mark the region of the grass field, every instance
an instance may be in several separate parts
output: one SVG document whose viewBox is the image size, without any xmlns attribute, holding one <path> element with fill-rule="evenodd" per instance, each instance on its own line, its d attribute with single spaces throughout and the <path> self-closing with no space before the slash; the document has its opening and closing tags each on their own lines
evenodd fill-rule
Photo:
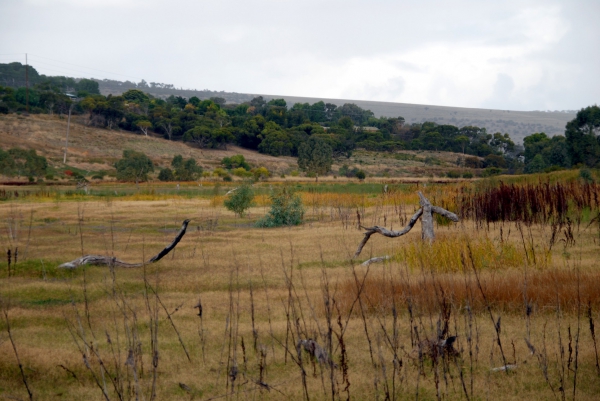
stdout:
<svg viewBox="0 0 600 401">
<path fill-rule="evenodd" d="M 93 187 L 90 194 L 64 189 L 35 188 L 38 194 L 0 202 L 2 249 L 11 251 L 10 277 L 6 254 L 0 263 L 0 399 L 28 399 L 27 386 L 35 399 L 199 399 L 512 399 L 599 399 L 600 371 L 594 325 L 600 317 L 600 292 L 598 203 L 577 207 L 570 201 L 564 225 L 545 223 L 484 222 L 475 218 L 452 223 L 439 219 L 435 225 L 437 240 L 431 245 L 420 240 L 420 222 L 408 235 L 395 239 L 373 236 L 357 260 L 351 258 L 364 233 L 357 229 L 357 212 L 364 226 L 378 225 L 400 230 L 418 207 L 417 189 L 435 203 L 456 211 L 462 192 L 481 193 L 500 184 L 493 182 L 414 185 L 390 183 L 386 193 L 382 183 L 258 183 L 259 199 L 246 218 L 238 218 L 222 207 L 225 189 L 182 187 L 180 192 L 168 186 L 136 189 L 124 184 Z M 270 229 L 253 228 L 253 223 L 268 211 L 270 190 L 286 184 L 300 191 L 307 212 L 302 226 Z M 146 260 L 169 243 L 185 218 L 192 220 L 178 248 L 159 262 L 138 268 L 83 267 L 75 270 L 58 269 L 57 265 L 85 254 L 111 255 L 131 263 Z M 437 341 L 457 336 L 453 351 L 446 352 Z M 390 260 L 362 267 L 361 261 L 386 254 Z M 582 190 L 598 191 L 597 185 Z M 563 176 L 558 181 L 571 182 Z"/>
</svg>

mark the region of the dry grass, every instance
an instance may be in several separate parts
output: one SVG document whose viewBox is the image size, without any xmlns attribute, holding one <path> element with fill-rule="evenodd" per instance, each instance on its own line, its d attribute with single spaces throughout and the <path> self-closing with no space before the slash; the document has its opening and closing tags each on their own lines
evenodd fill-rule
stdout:
<svg viewBox="0 0 600 401">
<path fill-rule="evenodd" d="M 122 399 L 152 398 L 154 382 L 156 399 L 300 399 L 309 395 L 311 399 L 353 398 L 358 399 L 437 399 L 552 399 L 563 396 L 559 386 L 570 399 L 576 382 L 576 399 L 592 400 L 600 396 L 594 349 L 586 313 L 589 300 L 596 323 L 599 317 L 597 232 L 591 229 L 575 232 L 575 245 L 555 244 L 544 263 L 523 263 L 525 248 L 541 256 L 548 243 L 549 228 L 531 227 L 532 244 L 523 245 L 518 231 L 509 224 L 485 230 L 470 222 L 435 227 L 440 240 L 430 248 L 419 242 L 418 226 L 402 239 L 373 238 L 363 252 L 365 256 L 396 255 L 389 263 L 361 267 L 349 261 L 363 233 L 355 229 L 355 206 L 362 208 L 363 224 L 398 225 L 414 210 L 415 195 L 397 193 L 368 198 L 329 194 L 305 194 L 308 221 L 300 227 L 273 229 L 251 229 L 251 222 L 265 213 L 265 201 L 250 210 L 250 219 L 239 219 L 210 199 L 156 198 L 129 198 L 50 202 L 6 202 L 0 204 L 2 248 L 19 249 L 19 260 L 8 279 L 5 256 L 0 263 L 0 295 L 26 376 L 36 399 L 101 399 L 104 386 L 110 399 Z M 55 266 L 83 254 L 109 254 L 133 262 L 148 258 L 169 242 L 184 218 L 192 219 L 189 230 L 172 255 L 145 269 L 110 269 L 95 266 L 75 271 L 61 271 Z M 4 321 L 0 323 L 0 395 L 6 397 L 27 397 Z M 446 328 L 444 336 L 458 335 L 459 359 L 414 358 L 415 347 L 426 338 L 435 338 Z M 336 367 L 312 361 L 305 355 L 298 366 L 295 344 L 299 338 L 313 338 L 327 351 Z M 461 259 L 445 260 L 464 249 L 469 240 L 486 302 L 483 298 L 468 256 L 465 270 Z M 489 371 L 506 363 L 519 366 L 510 374 Z M 501 354 L 494 322 L 501 316 Z M 200 298 L 203 307 L 202 320 L 194 307 Z M 153 349 L 158 348 L 157 369 L 153 369 Z M 524 338 L 536 347 L 536 356 L 530 353 Z M 531 313 L 525 313 L 526 299 L 532 306 Z M 431 187 L 430 199 L 440 195 Z M 365 284 L 358 299 L 356 287 Z M 494 321 L 486 314 L 489 303 Z M 103 377 L 100 361 L 107 367 Z"/>
</svg>

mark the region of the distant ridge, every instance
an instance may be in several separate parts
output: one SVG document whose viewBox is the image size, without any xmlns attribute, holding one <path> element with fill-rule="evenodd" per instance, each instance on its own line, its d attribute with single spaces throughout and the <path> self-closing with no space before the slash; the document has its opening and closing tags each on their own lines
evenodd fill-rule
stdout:
<svg viewBox="0 0 600 401">
<path fill-rule="evenodd" d="M 360 100 L 261 94 L 249 94 L 219 91 L 182 89 L 178 89 L 170 85 L 158 84 L 141 86 L 132 82 L 124 82 L 108 80 L 97 80 L 102 94 L 107 95 L 111 93 L 116 96 L 129 89 L 139 89 L 161 98 L 173 95 L 188 98 L 195 96 L 201 99 L 207 99 L 211 97 L 222 97 L 229 103 L 241 103 L 246 102 L 257 96 L 262 96 L 267 100 L 284 98 L 290 108 L 294 103 L 313 103 L 321 101 L 335 104 L 339 106 L 345 103 L 354 103 L 362 108 L 371 110 L 378 117 L 404 117 L 408 124 L 430 121 L 440 124 L 450 124 L 460 127 L 472 125 L 486 128 L 489 133 L 508 133 L 515 142 L 522 143 L 524 137 L 537 132 L 544 132 L 550 136 L 563 135 L 566 123 L 575 117 L 575 111 L 517 111 L 454 107 Z"/>
</svg>

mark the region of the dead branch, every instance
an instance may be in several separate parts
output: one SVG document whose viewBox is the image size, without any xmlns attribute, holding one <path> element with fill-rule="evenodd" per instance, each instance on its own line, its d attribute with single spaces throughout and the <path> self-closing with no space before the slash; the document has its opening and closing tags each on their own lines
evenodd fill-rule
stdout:
<svg viewBox="0 0 600 401">
<path fill-rule="evenodd" d="M 395 231 L 387 230 L 386 228 L 377 226 L 369 227 L 365 227 L 361 226 L 361 228 L 368 230 L 365 234 L 365 236 L 359 245 L 357 250 L 354 255 L 354 259 L 359 256 L 363 248 L 373 234 L 378 233 L 387 237 L 391 237 L 392 238 L 401 236 L 407 233 L 411 230 L 418 219 L 422 214 L 423 210 L 419 209 L 412 217 L 407 226 L 403 229 L 399 231 Z"/>
<path fill-rule="evenodd" d="M 116 267 L 140 267 L 144 265 L 144 263 L 131 263 L 125 262 L 113 257 L 98 255 L 86 255 L 70 262 L 64 263 L 58 266 L 60 268 L 74 269 L 83 265 L 104 265 Z M 180 230 L 172 242 L 156 255 L 149 259 L 146 264 L 157 262 L 173 250 L 185 234 L 190 219 L 185 219 Z"/>
<path fill-rule="evenodd" d="M 413 227 L 418 219 L 421 218 L 422 232 L 422 239 L 431 241 L 435 239 L 433 224 L 433 218 L 432 214 L 436 213 L 448 218 L 456 223 L 460 220 L 457 215 L 440 207 L 431 205 L 428 199 L 419 191 L 420 204 L 421 208 L 414 214 L 405 228 L 399 231 L 392 231 L 380 226 L 367 227 L 359 226 L 362 228 L 368 230 L 365 234 L 365 236 L 359 245 L 355 253 L 353 259 L 359 256 L 363 248 L 373 234 L 378 233 L 387 237 L 393 238 L 401 236 L 409 232 Z"/>
</svg>

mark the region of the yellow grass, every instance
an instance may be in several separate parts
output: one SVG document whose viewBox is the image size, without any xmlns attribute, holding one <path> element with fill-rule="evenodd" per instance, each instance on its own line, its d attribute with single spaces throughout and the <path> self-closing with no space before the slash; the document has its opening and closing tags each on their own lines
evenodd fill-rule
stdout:
<svg viewBox="0 0 600 401">
<path fill-rule="evenodd" d="M 363 223 L 400 227 L 416 208 L 415 192 L 370 196 L 342 194 L 302 194 L 307 208 L 306 223 L 296 228 L 252 229 L 251 223 L 267 212 L 267 196 L 260 197 L 246 219 L 239 219 L 221 206 L 222 199 L 189 199 L 159 195 L 53 202 L 6 202 L 0 204 L 2 248 L 18 250 L 19 259 L 8 279 L 5 255 L 0 264 L 0 296 L 11 325 L 11 333 L 35 399 L 101 399 L 104 380 L 110 399 L 118 399 L 116 386 L 126 399 L 150 398 L 153 379 L 151 329 L 155 310 L 158 314 L 157 399 L 303 399 L 302 369 L 294 362 L 297 338 L 313 338 L 325 348 L 330 337 L 334 369 L 302 357 L 309 399 L 331 399 L 332 386 L 340 398 L 364 399 L 389 398 L 410 399 L 465 398 L 461 373 L 470 399 L 553 399 L 561 396 L 560 386 L 571 399 L 576 368 L 577 374 L 576 399 L 591 400 L 600 398 L 600 380 L 595 367 L 595 352 L 586 315 L 588 300 L 597 326 L 599 317 L 597 232 L 592 229 L 577 232 L 575 246 L 556 245 L 548 251 L 548 227 L 532 227 L 533 246 L 523 241 L 511 224 L 479 230 L 472 222 L 436 226 L 438 241 L 431 245 L 420 242 L 420 223 L 406 236 L 396 239 L 372 237 L 358 262 L 350 259 L 363 235 L 356 227 L 356 207 L 361 211 Z M 73 271 L 57 270 L 57 265 L 85 254 L 109 254 L 134 263 L 148 258 L 169 243 L 185 217 L 192 220 L 187 233 L 173 253 L 147 268 L 115 269 L 88 267 Z M 0 396 L 22 398 L 27 397 L 4 319 L 0 324 Z M 438 361 L 415 358 L 415 345 L 426 338 L 433 338 L 446 321 L 450 335 L 458 335 L 459 358 Z M 389 263 L 359 266 L 360 260 L 383 255 L 393 256 Z M 489 372 L 505 363 L 518 365 L 514 373 Z M 500 315 L 503 358 L 493 325 Z M 540 354 L 532 356 L 523 338 L 529 338 Z M 460 255 L 466 255 L 467 267 L 473 259 L 478 276 L 464 265 Z M 443 190 L 431 189 L 430 199 L 442 199 Z M 194 307 L 200 300 L 204 309 L 200 320 Z M 527 320 L 524 298 L 533 306 Z M 236 380 L 231 384 L 232 365 L 237 367 Z M 357 285 L 366 283 L 359 302 Z M 525 254 L 536 250 L 537 263 Z M 177 331 L 190 357 L 189 361 L 178 338 Z M 100 360 L 108 369 L 102 378 Z M 542 372 L 547 368 L 551 389 Z M 481 282 L 486 299 L 481 294 L 476 278 Z M 130 349 L 134 358 L 126 365 Z M 164 308 L 153 294 L 156 289 Z M 487 313 L 489 304 L 495 321 Z"/>
</svg>

